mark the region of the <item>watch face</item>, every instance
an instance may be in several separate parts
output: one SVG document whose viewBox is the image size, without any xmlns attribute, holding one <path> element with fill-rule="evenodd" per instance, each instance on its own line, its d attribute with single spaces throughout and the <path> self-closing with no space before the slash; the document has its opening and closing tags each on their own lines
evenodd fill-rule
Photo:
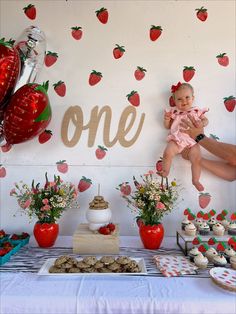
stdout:
<svg viewBox="0 0 236 314">
<path fill-rule="evenodd" d="M 199 134 L 196 138 L 196 142 L 198 142 L 204 138 L 206 136 L 203 134 Z"/>
</svg>

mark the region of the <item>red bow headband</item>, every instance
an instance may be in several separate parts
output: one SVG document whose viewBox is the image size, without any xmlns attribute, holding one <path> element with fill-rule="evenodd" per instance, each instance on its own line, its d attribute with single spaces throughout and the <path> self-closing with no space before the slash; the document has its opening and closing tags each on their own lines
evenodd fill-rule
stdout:
<svg viewBox="0 0 236 314">
<path fill-rule="evenodd" d="M 174 93 L 179 89 L 182 84 L 181 82 L 178 82 L 177 85 L 172 85 L 171 90 L 172 93 Z"/>
</svg>

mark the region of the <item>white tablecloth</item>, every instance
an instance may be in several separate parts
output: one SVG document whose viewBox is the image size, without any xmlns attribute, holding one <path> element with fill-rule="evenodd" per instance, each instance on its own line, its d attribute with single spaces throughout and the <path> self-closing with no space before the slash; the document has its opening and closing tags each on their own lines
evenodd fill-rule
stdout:
<svg viewBox="0 0 236 314">
<path fill-rule="evenodd" d="M 208 278 L 190 278 L 178 277 L 172 278 L 156 277 L 134 276 L 93 276 L 89 277 L 84 276 L 72 277 L 39 276 L 32 273 L 0 273 L 0 289 L 1 293 L 0 314 L 70 314 L 74 313 L 85 314 L 103 314 L 107 313 L 116 314 L 146 314 L 171 313 L 175 314 L 179 313 L 184 314 L 199 313 L 218 314 L 235 314 L 236 310 L 236 294 L 225 290 L 217 286 Z M 122 238 L 123 245 L 126 244 L 141 246 L 139 239 L 134 237 Z M 61 240 L 65 244 L 68 239 L 59 239 L 58 246 Z M 165 244 L 167 247 L 168 243 L 166 238 Z M 174 237 L 171 240 L 173 246 Z"/>
</svg>

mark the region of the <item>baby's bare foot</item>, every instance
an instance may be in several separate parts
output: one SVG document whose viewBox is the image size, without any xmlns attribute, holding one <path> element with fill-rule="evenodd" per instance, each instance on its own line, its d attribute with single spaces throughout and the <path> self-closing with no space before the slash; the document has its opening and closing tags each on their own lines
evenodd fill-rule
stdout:
<svg viewBox="0 0 236 314">
<path fill-rule="evenodd" d="M 193 184 L 199 192 L 205 191 L 204 190 L 204 186 L 198 181 L 193 181 Z"/>
</svg>

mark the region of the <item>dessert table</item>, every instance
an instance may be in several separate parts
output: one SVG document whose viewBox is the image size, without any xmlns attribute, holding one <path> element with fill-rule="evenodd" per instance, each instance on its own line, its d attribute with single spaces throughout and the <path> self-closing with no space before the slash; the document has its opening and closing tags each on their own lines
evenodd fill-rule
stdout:
<svg viewBox="0 0 236 314">
<path fill-rule="evenodd" d="M 143 249 L 139 237 L 132 236 L 128 237 L 122 236 L 120 240 L 121 254 L 130 255 L 146 256 L 148 275 L 123 276 L 111 275 L 95 275 L 87 276 L 83 275 L 75 276 L 39 276 L 37 272 L 47 258 L 53 253 L 68 254 L 72 253 L 72 237 L 59 237 L 53 249 L 43 249 L 37 248 L 32 236 L 28 246 L 11 258 L 10 262 L 0 267 L 0 290 L 1 294 L 0 309 L 0 314 L 76 314 L 103 314 L 107 313 L 116 314 L 141 314 L 174 313 L 189 314 L 193 313 L 224 314 L 236 314 L 236 294 L 223 289 L 215 284 L 208 276 L 208 270 L 201 271 L 198 275 L 192 275 L 177 277 L 165 277 L 159 272 L 155 270 L 155 264 L 151 265 L 152 256 L 158 254 L 183 254 L 177 245 L 175 237 L 165 237 L 161 249 L 157 251 Z"/>
</svg>

